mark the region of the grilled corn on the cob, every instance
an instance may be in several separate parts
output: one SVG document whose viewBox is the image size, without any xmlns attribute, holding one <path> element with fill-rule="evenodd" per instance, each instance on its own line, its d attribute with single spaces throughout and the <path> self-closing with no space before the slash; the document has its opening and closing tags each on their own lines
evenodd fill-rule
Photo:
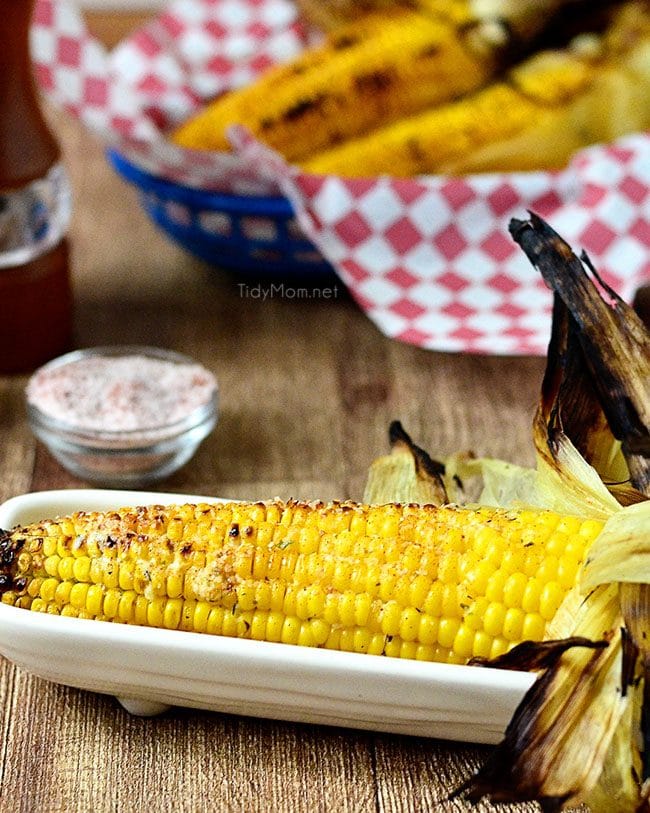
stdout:
<svg viewBox="0 0 650 813">
<path fill-rule="evenodd" d="M 586 549 L 601 531 L 602 523 L 543 511 L 401 505 L 367 506 L 352 503 L 310 504 L 287 502 L 134 508 L 108 513 L 83 513 L 6 532 L 0 541 L 0 590 L 3 602 L 38 611 L 87 618 L 434 661 L 465 662 L 472 656 L 495 657 L 523 639 L 542 640 L 547 625 L 574 582 Z"/>
<path fill-rule="evenodd" d="M 506 78 L 466 98 L 405 119 L 311 157 L 302 164 L 307 171 L 355 176 L 372 176 L 384 173 L 405 177 L 427 173 L 458 173 L 561 168 L 575 151 L 589 144 L 613 139 L 626 133 L 650 128 L 650 109 L 646 101 L 650 86 L 650 14 L 647 3 L 629 3 L 619 13 L 603 42 L 594 37 L 578 41 L 572 50 L 541 52 L 510 71 Z"/>
<path fill-rule="evenodd" d="M 495 73 L 507 39 L 504 30 L 490 26 L 483 29 L 468 16 L 466 3 L 458 3 L 439 15 L 422 15 L 408 9 L 398 9 L 391 13 L 370 15 L 337 31 L 323 46 L 306 52 L 291 63 L 274 68 L 253 84 L 220 97 L 173 133 L 173 140 L 181 146 L 198 149 L 228 150 L 227 127 L 240 124 L 292 162 L 387 123 L 474 90 L 487 82 Z"/>
</svg>

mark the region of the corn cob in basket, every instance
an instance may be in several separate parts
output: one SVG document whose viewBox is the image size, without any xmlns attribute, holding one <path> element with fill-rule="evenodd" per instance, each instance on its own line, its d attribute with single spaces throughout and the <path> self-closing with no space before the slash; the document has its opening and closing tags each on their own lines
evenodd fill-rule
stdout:
<svg viewBox="0 0 650 813">
<path fill-rule="evenodd" d="M 459 96 L 485 84 L 498 71 L 509 43 L 506 30 L 498 23 L 484 24 L 470 15 L 467 3 L 442 4 L 439 12 L 428 15 L 406 8 L 368 15 L 334 32 L 322 46 L 307 51 L 292 62 L 272 68 L 253 84 L 221 96 L 176 130 L 172 139 L 179 145 L 196 149 L 228 150 L 227 129 L 234 124 L 240 124 L 291 161 L 297 161 L 383 124 Z"/>
<path fill-rule="evenodd" d="M 646 0 L 544 0 L 538 3 L 503 0 L 401 0 L 355 4 L 337 1 L 317 6 L 320 13 L 352 18 L 343 24 L 334 23 L 325 44 L 308 50 L 288 64 L 272 68 L 252 84 L 219 97 L 171 134 L 181 147 L 229 151 L 228 130 L 233 125 L 242 125 L 260 140 L 309 172 L 370 177 L 384 172 L 401 178 L 426 173 L 457 173 L 560 168 L 580 147 L 650 127 L 646 98 L 650 84 L 650 6 Z"/>
<path fill-rule="evenodd" d="M 650 128 L 650 107 L 646 102 L 650 89 L 650 3 L 631 1 L 617 10 L 605 35 L 580 36 L 566 49 L 540 51 L 488 86 L 461 99 L 398 121 L 304 159 L 302 167 L 311 172 L 349 176 L 389 174 L 399 177 L 433 173 L 458 174 L 473 172 L 562 168 L 576 151 L 588 144 L 611 141 L 626 133 Z"/>
</svg>

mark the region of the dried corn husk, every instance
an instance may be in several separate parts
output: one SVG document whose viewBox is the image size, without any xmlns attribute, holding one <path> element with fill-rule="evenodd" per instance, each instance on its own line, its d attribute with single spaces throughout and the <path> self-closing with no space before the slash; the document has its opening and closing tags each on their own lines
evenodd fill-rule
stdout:
<svg viewBox="0 0 650 813">
<path fill-rule="evenodd" d="M 414 444 L 399 422 L 395 420 L 389 428 L 390 454 L 376 459 L 369 469 L 363 500 L 367 504 L 378 504 L 394 502 L 442 505 L 449 502 L 444 480 L 444 465 L 434 460 L 422 449 Z"/>
</svg>

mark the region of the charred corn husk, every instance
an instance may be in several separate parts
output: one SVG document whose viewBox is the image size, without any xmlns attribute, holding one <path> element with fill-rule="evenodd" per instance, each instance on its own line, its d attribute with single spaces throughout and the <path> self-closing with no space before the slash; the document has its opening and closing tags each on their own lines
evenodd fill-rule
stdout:
<svg viewBox="0 0 650 813">
<path fill-rule="evenodd" d="M 521 703 L 509 725 L 504 740 L 463 789 L 473 801 L 485 795 L 500 802 L 538 800 L 545 811 L 556 812 L 585 802 L 593 813 L 641 813 L 650 810 L 650 461 L 649 368 L 650 334 L 629 306 L 604 284 L 585 256 L 578 258 L 564 241 L 537 216 L 527 221 L 511 221 L 510 232 L 554 292 L 553 332 L 540 404 L 534 426 L 538 465 L 533 491 L 547 494 L 546 504 L 573 504 L 575 499 L 606 520 L 603 530 L 590 548 L 578 575 L 576 589 L 570 592 L 547 629 L 548 638 L 572 638 L 548 644 L 543 664 L 532 662 L 540 653 L 533 644 L 526 651 L 515 648 L 489 665 L 537 669 L 543 672 Z"/>
<path fill-rule="evenodd" d="M 463 663 L 473 656 L 495 657 L 524 639 L 542 640 L 547 624 L 574 583 L 580 562 L 603 525 L 597 521 L 542 512 L 390 504 L 372 507 L 352 503 L 318 504 L 260 503 L 137 508 L 108 513 L 83 513 L 6 532 L 0 542 L 0 578 L 2 601 L 25 609 L 71 616 L 432 661 Z"/>
<path fill-rule="evenodd" d="M 650 108 L 646 101 L 650 86 L 650 13 L 647 3 L 631 3 L 622 8 L 604 37 L 582 37 L 566 50 L 551 50 L 538 53 L 510 71 L 505 78 L 463 99 L 403 119 L 364 136 L 333 147 L 301 163 L 310 172 L 351 176 L 372 176 L 384 173 L 404 177 L 428 173 L 460 174 L 469 172 L 556 169 L 565 165 L 573 153 L 584 146 L 650 127 Z"/>
<path fill-rule="evenodd" d="M 494 25 L 482 26 L 469 16 L 466 4 L 461 3 L 438 15 L 421 15 L 416 11 L 398 9 L 392 13 L 370 15 L 337 31 L 323 46 L 306 52 L 291 63 L 272 69 L 254 84 L 221 97 L 178 129 L 172 137 L 177 144 L 194 149 L 229 150 L 226 130 L 232 125 L 242 125 L 290 161 L 295 161 L 390 122 L 476 89 L 490 79 L 498 68 L 500 56 L 507 44 L 506 30 Z"/>
</svg>

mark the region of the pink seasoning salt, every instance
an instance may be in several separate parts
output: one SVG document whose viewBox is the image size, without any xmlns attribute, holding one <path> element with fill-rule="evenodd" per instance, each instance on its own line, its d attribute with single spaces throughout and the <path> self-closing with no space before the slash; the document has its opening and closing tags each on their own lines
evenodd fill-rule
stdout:
<svg viewBox="0 0 650 813">
<path fill-rule="evenodd" d="M 184 420 L 199 408 L 209 403 L 217 387 L 215 377 L 201 365 L 190 363 L 179 363 L 135 354 L 120 356 L 98 356 L 79 359 L 58 367 L 40 369 L 30 379 L 26 392 L 28 402 L 50 418 L 81 430 L 93 430 L 101 432 L 144 432 Z"/>
</svg>

